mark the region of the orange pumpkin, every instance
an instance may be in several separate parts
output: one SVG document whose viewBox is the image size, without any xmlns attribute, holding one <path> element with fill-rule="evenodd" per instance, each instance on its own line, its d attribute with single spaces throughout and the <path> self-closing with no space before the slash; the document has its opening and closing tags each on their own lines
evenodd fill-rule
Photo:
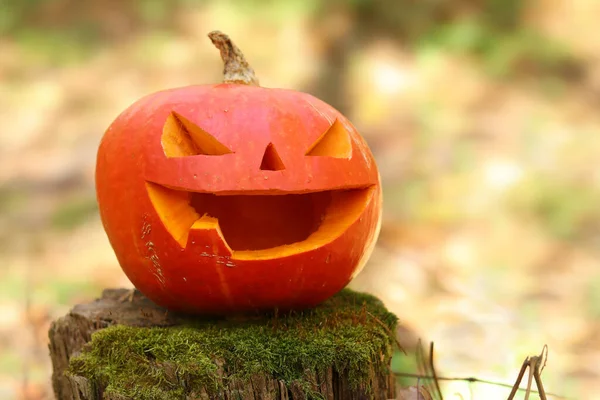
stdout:
<svg viewBox="0 0 600 400">
<path fill-rule="evenodd" d="M 221 32 L 213 32 L 208 36 L 220 50 L 225 63 L 225 80 L 222 84 L 191 86 L 163 91 L 146 96 L 125 110 L 108 128 L 99 147 L 96 170 L 97 199 L 104 228 L 122 268 L 135 287 L 156 303 L 171 310 L 194 313 L 215 314 L 271 309 L 289 310 L 315 306 L 344 288 L 366 263 L 379 232 L 381 217 L 381 189 L 377 166 L 365 141 L 347 119 L 332 107 L 308 94 L 289 90 L 261 88 L 238 48 Z"/>
</svg>

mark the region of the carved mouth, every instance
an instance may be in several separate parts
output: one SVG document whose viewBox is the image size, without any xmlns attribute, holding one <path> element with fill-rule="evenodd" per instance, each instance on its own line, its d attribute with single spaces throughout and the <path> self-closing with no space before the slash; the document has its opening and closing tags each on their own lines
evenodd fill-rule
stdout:
<svg viewBox="0 0 600 400">
<path fill-rule="evenodd" d="M 359 218 L 371 200 L 375 186 L 352 189 L 269 195 L 252 193 L 220 195 L 175 190 L 150 182 L 145 185 L 152 203 L 166 229 L 183 249 L 188 246 L 188 238 L 191 231 L 197 229 L 215 229 L 225 245 L 236 259 L 268 258 L 297 253 L 320 247 L 338 237 Z"/>
</svg>

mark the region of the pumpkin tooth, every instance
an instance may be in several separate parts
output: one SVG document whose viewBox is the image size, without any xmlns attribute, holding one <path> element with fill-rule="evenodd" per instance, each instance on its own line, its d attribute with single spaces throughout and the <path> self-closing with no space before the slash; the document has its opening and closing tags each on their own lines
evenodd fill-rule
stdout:
<svg viewBox="0 0 600 400">
<path fill-rule="evenodd" d="M 208 243 L 212 248 L 212 254 L 219 256 L 231 256 L 233 251 L 227 242 L 221 230 L 218 219 L 206 213 L 201 217 L 195 221 L 190 230 L 188 238 L 187 245 L 191 245 L 202 242 L 204 244 Z"/>
<path fill-rule="evenodd" d="M 162 222 L 167 230 L 176 241 L 184 248 L 187 241 L 190 229 L 200 216 L 190 204 L 190 193 L 181 191 L 173 190 L 157 184 L 147 182 L 146 186 L 149 197 Z"/>
</svg>

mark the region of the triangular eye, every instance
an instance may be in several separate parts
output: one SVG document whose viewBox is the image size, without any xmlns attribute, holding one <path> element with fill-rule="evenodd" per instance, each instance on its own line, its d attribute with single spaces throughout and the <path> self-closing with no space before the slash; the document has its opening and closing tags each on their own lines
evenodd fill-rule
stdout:
<svg viewBox="0 0 600 400">
<path fill-rule="evenodd" d="M 172 112 L 168 117 L 163 129 L 161 141 L 166 157 L 181 157 L 195 155 L 222 155 L 231 153 L 233 152 L 210 134 L 177 113 Z"/>
<path fill-rule="evenodd" d="M 352 151 L 351 139 L 347 131 L 342 124 L 336 119 L 329 129 L 318 138 L 316 142 L 312 145 L 306 153 L 307 156 L 327 156 L 337 158 L 350 158 Z"/>
<path fill-rule="evenodd" d="M 282 161 L 273 144 L 269 143 L 266 148 L 263 156 L 261 164 L 260 169 L 263 170 L 279 171 L 285 169 L 285 166 Z"/>
</svg>

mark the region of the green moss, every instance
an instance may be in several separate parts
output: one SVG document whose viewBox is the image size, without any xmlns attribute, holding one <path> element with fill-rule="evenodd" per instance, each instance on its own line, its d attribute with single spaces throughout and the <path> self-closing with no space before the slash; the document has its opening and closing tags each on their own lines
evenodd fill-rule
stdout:
<svg viewBox="0 0 600 400">
<path fill-rule="evenodd" d="M 96 332 L 81 354 L 72 358 L 69 373 L 86 377 L 94 382 L 107 385 L 106 392 L 138 399 L 180 399 L 191 393 L 197 393 L 203 388 L 210 394 L 218 393 L 229 380 L 248 381 L 254 374 L 268 374 L 288 384 L 295 382 L 306 388 L 310 387 L 308 380 L 311 374 L 323 372 L 332 365 L 340 374 L 346 374 L 352 386 L 366 385 L 369 369 L 373 366 L 386 370 L 393 352 L 393 335 L 397 321 L 396 316 L 386 310 L 382 303 L 373 296 L 346 289 L 316 308 L 283 316 L 274 314 L 242 321 L 229 319 L 225 320 L 187 319 L 183 325 L 164 328 L 138 328 L 123 326 L 114 326 Z M 309 394 L 310 398 L 318 398 L 318 394 Z M 224 370 L 227 378 L 221 379 Z"/>
</svg>

